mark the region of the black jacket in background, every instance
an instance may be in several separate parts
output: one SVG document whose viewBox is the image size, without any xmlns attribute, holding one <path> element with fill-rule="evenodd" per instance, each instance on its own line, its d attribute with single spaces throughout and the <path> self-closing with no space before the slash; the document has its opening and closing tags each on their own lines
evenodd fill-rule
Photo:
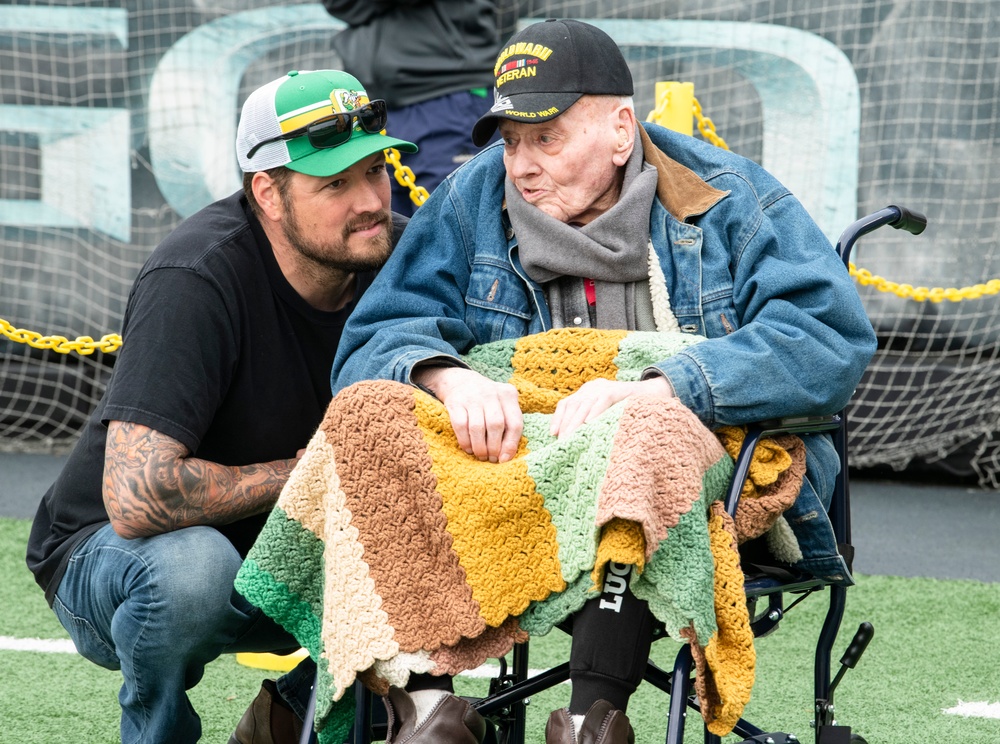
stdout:
<svg viewBox="0 0 1000 744">
<path fill-rule="evenodd" d="M 323 0 L 324 6 L 331 15 L 347 23 L 348 27 L 334 37 L 332 45 L 341 58 L 344 69 L 357 78 L 366 88 L 371 98 L 384 98 L 391 108 L 397 108 L 456 92 L 476 88 L 492 89 L 494 82 L 493 67 L 501 45 L 513 29 L 499 29 L 500 5 L 512 4 L 509 0 Z"/>
</svg>

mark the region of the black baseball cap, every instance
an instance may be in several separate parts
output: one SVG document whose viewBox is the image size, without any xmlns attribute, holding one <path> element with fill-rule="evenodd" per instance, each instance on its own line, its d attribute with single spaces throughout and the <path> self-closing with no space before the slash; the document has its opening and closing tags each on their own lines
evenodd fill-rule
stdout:
<svg viewBox="0 0 1000 744">
<path fill-rule="evenodd" d="M 550 120 L 562 114 L 583 95 L 609 95 L 630 96 L 634 94 L 631 72 L 617 44 L 607 33 L 592 25 L 572 19 L 550 19 L 530 25 L 512 37 L 499 53 L 494 69 L 495 82 L 493 107 L 475 123 L 472 134 L 473 142 L 478 146 L 485 145 L 495 132 L 500 118 L 534 123 Z"/>
</svg>

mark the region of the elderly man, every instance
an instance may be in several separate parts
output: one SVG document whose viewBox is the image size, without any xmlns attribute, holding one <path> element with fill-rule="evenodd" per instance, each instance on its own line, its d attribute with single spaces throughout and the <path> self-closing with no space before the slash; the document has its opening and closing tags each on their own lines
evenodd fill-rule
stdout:
<svg viewBox="0 0 1000 744">
<path fill-rule="evenodd" d="M 437 397 L 447 410 L 460 447 L 481 460 L 502 463 L 515 455 L 524 426 L 514 387 L 485 378 L 459 359 L 473 346 L 564 327 L 696 333 L 708 338 L 646 369 L 637 382 L 593 380 L 558 403 L 550 433 L 561 438 L 630 395 L 679 400 L 707 426 L 736 425 L 782 416 L 833 413 L 845 404 L 875 349 L 875 336 L 849 278 L 826 238 L 796 199 L 767 172 L 746 159 L 652 125 L 637 126 L 630 71 L 615 42 L 596 27 L 572 20 L 553 20 L 528 26 L 502 49 L 495 66 L 495 105 L 475 125 L 474 140 L 484 143 L 498 127 L 502 140 L 451 175 L 414 217 L 400 245 L 346 327 L 331 377 L 335 392 L 360 380 L 387 379 L 419 386 Z M 590 600 L 573 619 L 570 705 L 551 714 L 546 732 L 547 744 L 633 742 L 625 706 L 640 680 L 650 646 L 649 613 L 645 603 L 627 591 L 621 601 Z M 829 438 L 815 435 L 807 443 L 807 475 L 798 501 L 785 515 L 799 541 L 798 567 L 840 582 L 852 581 L 823 515 L 839 465 Z M 413 676 L 406 690 L 391 689 L 387 702 L 393 722 L 389 742 L 477 741 L 480 729 L 475 713 L 450 694 L 449 679 Z"/>
<path fill-rule="evenodd" d="M 236 154 L 244 175 L 243 190 L 208 206 L 184 222 L 155 249 L 135 280 L 124 317 L 124 342 L 106 391 L 59 478 L 41 500 L 27 549 L 27 563 L 81 654 L 102 667 L 121 670 L 121 738 L 123 742 L 195 742 L 201 735 L 201 722 L 185 693 L 201 679 L 206 664 L 226 652 L 296 649 L 292 638 L 232 589 L 234 577 L 330 400 L 328 375 L 345 321 L 391 251 L 405 218 L 394 228 L 383 148 L 414 150 L 413 144 L 380 135 L 386 121 L 385 101 L 371 100 L 355 78 L 337 70 L 292 72 L 254 91 L 245 102 L 237 133 Z M 235 744 L 297 742 L 314 668 L 309 667 L 265 686 L 230 741 Z"/>
</svg>

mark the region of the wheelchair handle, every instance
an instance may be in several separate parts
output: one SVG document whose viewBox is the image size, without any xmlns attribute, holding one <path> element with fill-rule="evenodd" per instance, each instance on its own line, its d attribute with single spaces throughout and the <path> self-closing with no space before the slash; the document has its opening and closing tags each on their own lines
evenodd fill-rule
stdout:
<svg viewBox="0 0 1000 744">
<path fill-rule="evenodd" d="M 918 235 L 923 232 L 927 224 L 927 218 L 921 212 L 897 205 L 889 205 L 884 208 L 859 219 L 847 227 L 841 235 L 836 246 L 837 251 L 846 266 L 849 262 L 851 250 L 859 238 L 885 225 L 904 230 L 914 235 Z"/>
<path fill-rule="evenodd" d="M 854 669 L 872 638 L 874 633 L 873 625 L 866 621 L 861 623 L 849 646 L 840 661 L 842 666 L 830 684 L 826 700 L 817 700 L 818 714 L 817 724 L 821 718 L 829 718 L 823 725 L 836 723 L 832 720 L 834 692 L 848 669 Z"/>
<path fill-rule="evenodd" d="M 914 235 L 920 235 L 927 226 L 927 220 L 926 216 L 919 212 L 904 207 L 893 205 L 889 207 L 899 210 L 899 217 L 894 221 L 889 223 L 890 226 L 897 229 L 902 229 Z"/>
<path fill-rule="evenodd" d="M 851 642 L 840 661 L 841 664 L 845 667 L 854 669 L 866 649 L 874 634 L 874 627 L 868 622 L 862 622 Z"/>
</svg>

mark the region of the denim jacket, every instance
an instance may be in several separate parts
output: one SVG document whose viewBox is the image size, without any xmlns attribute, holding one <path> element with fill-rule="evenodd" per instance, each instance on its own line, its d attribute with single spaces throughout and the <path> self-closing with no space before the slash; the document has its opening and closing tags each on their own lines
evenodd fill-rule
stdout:
<svg viewBox="0 0 1000 744">
<path fill-rule="evenodd" d="M 667 377 L 677 396 L 709 427 L 746 424 L 780 417 L 830 414 L 844 408 L 876 348 L 876 337 L 847 271 L 823 233 L 789 191 L 762 168 L 748 159 L 647 123 L 641 129 L 645 158 L 659 170 L 659 183 L 650 215 L 650 236 L 669 295 L 670 306 L 682 331 L 708 337 L 646 371 Z M 542 287 L 528 278 L 519 262 L 516 239 L 503 214 L 504 183 L 503 146 L 499 143 L 481 152 L 444 181 L 413 217 L 395 251 L 348 321 L 331 375 L 334 392 L 363 379 L 390 379 L 409 384 L 414 364 L 436 357 L 454 358 L 478 344 L 540 332 L 552 327 Z M 816 575 L 845 584 L 854 582 L 838 549 L 827 513 L 840 461 L 828 435 L 807 435 L 807 476 L 798 500 L 785 514 L 803 556 L 798 566 Z"/>
</svg>

